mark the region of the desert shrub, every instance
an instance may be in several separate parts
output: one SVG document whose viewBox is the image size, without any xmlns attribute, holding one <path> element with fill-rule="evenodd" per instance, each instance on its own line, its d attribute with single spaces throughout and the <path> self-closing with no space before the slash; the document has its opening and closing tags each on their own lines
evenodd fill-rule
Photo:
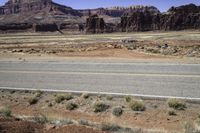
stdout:
<svg viewBox="0 0 200 133">
<path fill-rule="evenodd" d="M 73 110 L 79 107 L 78 106 L 76 103 L 67 103 L 66 105 L 66 109 L 69 110 Z"/>
<path fill-rule="evenodd" d="M 132 98 L 131 96 L 125 96 L 125 101 L 127 102 L 131 102 Z"/>
<path fill-rule="evenodd" d="M 197 122 L 198 125 L 200 125 L 200 114 L 199 114 L 196 122 Z"/>
<path fill-rule="evenodd" d="M 183 123 L 184 133 L 195 133 L 195 130 L 194 125 L 188 122 L 185 122 Z"/>
<path fill-rule="evenodd" d="M 88 99 L 89 98 L 89 94 L 88 93 L 84 93 L 80 96 L 84 98 L 84 99 Z"/>
<path fill-rule="evenodd" d="M 115 107 L 114 109 L 113 107 L 112 113 L 113 115 L 118 116 L 118 117 L 122 115 L 123 111 L 124 110 L 120 107 Z"/>
<path fill-rule="evenodd" d="M 66 101 L 73 99 L 73 95 L 70 93 L 65 96 L 65 100 L 68 100 Z"/>
<path fill-rule="evenodd" d="M 132 100 L 129 104 L 130 108 L 134 111 L 144 111 L 145 110 L 145 106 L 143 102 L 144 101 Z"/>
<path fill-rule="evenodd" d="M 177 115 L 176 114 L 175 110 L 169 110 L 168 113 L 168 115 L 173 116 Z"/>
<path fill-rule="evenodd" d="M 4 116 L 5 117 L 11 117 L 12 112 L 9 108 L 5 107 L 6 108 L 2 108 L 0 111 L 0 115 Z"/>
<path fill-rule="evenodd" d="M 100 102 L 99 102 L 95 104 L 94 107 L 94 112 L 97 112 L 95 113 L 99 112 L 103 112 L 107 110 L 110 106 L 104 103 Z"/>
<path fill-rule="evenodd" d="M 48 103 L 48 107 L 52 107 L 54 105 L 52 103 Z"/>
<path fill-rule="evenodd" d="M 90 122 L 87 120 L 82 119 L 77 122 L 81 125 L 87 126 L 91 126 Z"/>
<path fill-rule="evenodd" d="M 38 97 L 32 96 L 34 97 L 29 97 L 28 99 L 28 103 L 31 105 L 36 104 L 38 101 L 39 100 Z"/>
<path fill-rule="evenodd" d="M 186 108 L 186 104 L 182 101 L 175 99 L 168 99 L 167 103 L 170 108 L 172 108 L 176 110 L 184 110 Z"/>
<path fill-rule="evenodd" d="M 37 123 L 44 124 L 49 122 L 48 118 L 44 115 L 40 115 L 42 116 L 35 116 L 31 119 Z"/>
<path fill-rule="evenodd" d="M 60 103 L 65 100 L 65 96 L 63 95 L 56 95 L 55 100 L 56 103 Z"/>
<path fill-rule="evenodd" d="M 35 97 L 41 97 L 43 93 L 41 90 L 37 90 L 35 94 Z"/>
<path fill-rule="evenodd" d="M 13 94 L 17 91 L 13 90 L 12 90 L 11 89 L 10 94 Z"/>
<path fill-rule="evenodd" d="M 121 127 L 115 124 L 107 123 L 102 123 L 100 128 L 101 128 L 102 131 L 109 131 L 113 132 L 117 131 L 121 129 Z"/>
<path fill-rule="evenodd" d="M 114 98 L 113 97 L 109 95 L 105 97 L 107 98 L 106 99 L 110 101 Z"/>
</svg>

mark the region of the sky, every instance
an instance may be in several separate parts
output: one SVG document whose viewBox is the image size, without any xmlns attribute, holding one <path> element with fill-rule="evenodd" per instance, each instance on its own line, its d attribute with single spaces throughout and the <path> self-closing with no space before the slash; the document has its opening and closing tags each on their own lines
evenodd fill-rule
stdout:
<svg viewBox="0 0 200 133">
<path fill-rule="evenodd" d="M 161 11 L 163 12 L 168 10 L 171 6 L 178 6 L 186 4 L 193 3 L 197 5 L 200 5 L 200 0 L 53 0 L 53 1 L 64 5 L 69 6 L 75 9 L 86 9 L 91 8 L 89 9 L 103 7 L 120 6 L 140 5 L 151 5 L 156 7 Z M 8 0 L 0 0 L 0 5 L 2 5 Z"/>
</svg>

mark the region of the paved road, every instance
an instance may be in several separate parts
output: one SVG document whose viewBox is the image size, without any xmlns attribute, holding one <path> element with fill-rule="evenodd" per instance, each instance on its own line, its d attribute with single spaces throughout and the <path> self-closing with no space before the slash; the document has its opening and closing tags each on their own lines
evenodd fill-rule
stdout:
<svg viewBox="0 0 200 133">
<path fill-rule="evenodd" d="M 138 94 L 146 95 L 167 96 L 187 97 L 196 98 L 200 98 L 200 64 L 174 64 L 152 63 L 122 63 L 114 62 L 110 63 L 99 61 L 93 62 L 87 61 L 70 61 L 48 62 L 47 61 L 41 62 L 22 62 L 14 61 L 8 62 L 4 61 L 0 61 L 0 87 L 32 88 L 45 89 L 50 89 L 82 91 L 105 92 L 115 93 Z"/>
</svg>

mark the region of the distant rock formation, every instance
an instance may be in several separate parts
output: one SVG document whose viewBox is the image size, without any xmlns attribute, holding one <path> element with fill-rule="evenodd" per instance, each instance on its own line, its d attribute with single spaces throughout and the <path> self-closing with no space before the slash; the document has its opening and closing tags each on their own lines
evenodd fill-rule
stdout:
<svg viewBox="0 0 200 133">
<path fill-rule="evenodd" d="M 63 25 L 68 25 L 69 29 L 70 30 L 74 30 L 74 27 L 78 28 L 78 24 L 82 22 L 83 21 L 81 18 L 82 14 L 75 10 L 70 7 L 65 6 L 52 2 L 52 0 L 9 0 L 4 6 L 0 7 L 0 30 L 5 31 L 7 31 L 20 30 L 18 31 L 30 29 L 37 32 L 40 31 L 57 31 L 55 30 L 61 27 L 64 29 Z"/>
<path fill-rule="evenodd" d="M 91 15 L 91 17 L 90 15 L 88 19 L 87 17 L 86 24 L 86 33 L 94 33 L 92 34 L 97 33 L 103 33 L 105 28 L 105 23 L 103 18 L 101 18 L 97 15 Z"/>
<path fill-rule="evenodd" d="M 150 6 L 141 6 L 119 7 L 103 8 L 79 10 L 72 9 L 72 8 L 55 3 L 51 0 L 8 0 L 5 5 L 0 7 L 0 32 L 15 31 L 25 31 L 29 30 L 38 32 L 39 31 L 56 31 L 56 29 L 61 30 L 86 32 L 89 33 L 95 33 L 123 31 L 123 32 L 140 31 L 167 30 L 175 30 L 196 29 L 200 29 L 200 7 L 193 4 L 177 7 L 172 7 L 165 13 L 161 13 L 156 7 Z M 91 15 L 96 14 L 98 15 Z"/>
<path fill-rule="evenodd" d="M 176 7 L 174 7 L 170 8 L 168 12 L 164 13 L 160 13 L 152 12 L 146 9 L 144 11 L 140 11 L 125 13 L 121 18 L 121 30 L 124 31 L 128 32 L 133 31 L 142 31 L 161 30 L 175 30 L 194 29 L 200 29 L 200 6 L 197 6 L 193 4 L 191 4 L 187 5 L 174 8 Z"/>
</svg>

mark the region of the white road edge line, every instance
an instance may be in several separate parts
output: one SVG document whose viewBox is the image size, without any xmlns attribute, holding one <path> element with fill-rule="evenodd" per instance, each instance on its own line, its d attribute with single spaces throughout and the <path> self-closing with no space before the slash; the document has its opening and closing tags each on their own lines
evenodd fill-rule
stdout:
<svg viewBox="0 0 200 133">
<path fill-rule="evenodd" d="M 101 95 L 99 94 L 103 95 L 107 95 L 120 96 L 127 96 L 140 97 L 150 99 L 166 99 L 173 98 L 185 100 L 192 101 L 196 101 L 200 102 L 200 98 L 184 97 L 167 96 L 149 95 L 139 94 L 134 94 L 118 93 L 102 92 L 86 91 L 80 91 L 66 90 L 62 90 L 58 89 L 60 90 L 56 89 L 58 90 L 48 89 L 43 89 L 27 88 L 23 88 L 7 87 L 0 87 L 0 89 L 7 90 L 23 90 L 36 91 L 38 90 L 46 92 L 62 92 L 75 93 L 79 94 L 83 93 L 92 94 Z"/>
</svg>

